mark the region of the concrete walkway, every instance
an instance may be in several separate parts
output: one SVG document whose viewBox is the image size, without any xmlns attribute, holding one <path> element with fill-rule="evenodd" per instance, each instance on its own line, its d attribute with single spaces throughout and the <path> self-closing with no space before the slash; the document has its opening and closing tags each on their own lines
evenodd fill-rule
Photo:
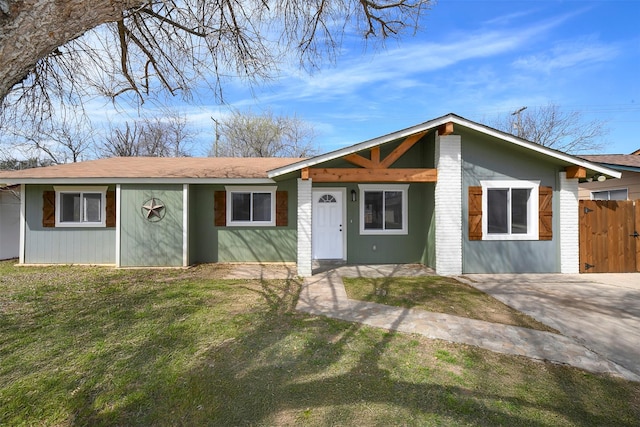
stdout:
<svg viewBox="0 0 640 427">
<path fill-rule="evenodd" d="M 296 308 L 300 311 L 402 332 L 419 334 L 431 338 L 473 345 L 500 353 L 520 355 L 536 359 L 574 366 L 591 372 L 606 373 L 622 377 L 629 380 L 640 381 L 640 376 L 629 370 L 589 349 L 574 339 L 566 336 L 519 327 L 498 324 L 455 316 L 412 309 L 406 309 L 358 301 L 348 300 L 341 277 L 402 277 L 434 274 L 423 267 L 415 265 L 381 265 L 379 266 L 345 266 L 318 272 L 313 277 L 305 279 L 300 297 Z"/>
<path fill-rule="evenodd" d="M 465 275 L 462 280 L 508 305 L 550 326 L 600 355 L 640 376 L 640 273 L 608 274 L 593 274 L 574 274 L 576 275 L 548 274 L 497 275 L 486 274 L 476 275 Z"/>
</svg>

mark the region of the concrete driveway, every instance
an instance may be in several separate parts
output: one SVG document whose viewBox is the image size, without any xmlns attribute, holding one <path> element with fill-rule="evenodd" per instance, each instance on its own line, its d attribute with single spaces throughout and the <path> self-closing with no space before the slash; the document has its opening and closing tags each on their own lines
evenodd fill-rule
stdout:
<svg viewBox="0 0 640 427">
<path fill-rule="evenodd" d="M 627 273 L 623 274 L 583 274 L 579 275 L 551 274 L 520 274 L 516 275 L 494 274 L 469 274 L 462 277 L 463 281 L 489 294 L 508 305 L 527 314 L 559 331 L 564 335 L 575 339 L 589 349 L 635 373 L 640 375 L 640 273 Z"/>
</svg>

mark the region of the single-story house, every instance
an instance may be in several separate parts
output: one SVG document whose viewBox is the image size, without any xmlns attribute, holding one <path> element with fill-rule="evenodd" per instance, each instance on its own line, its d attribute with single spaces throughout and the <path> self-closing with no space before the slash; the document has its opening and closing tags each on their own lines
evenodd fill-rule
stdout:
<svg viewBox="0 0 640 427">
<path fill-rule="evenodd" d="M 581 155 L 580 157 L 592 162 L 600 164 L 608 168 L 619 171 L 622 175 L 620 179 L 612 180 L 603 179 L 602 175 L 590 176 L 585 180 L 581 180 L 579 187 L 579 198 L 582 200 L 636 200 L 640 199 L 640 149 L 630 154 L 612 154 L 590 155 Z"/>
<path fill-rule="evenodd" d="M 150 266 L 178 266 L 214 262 L 295 262 L 300 276 L 311 276 L 313 260 L 336 260 L 352 264 L 387 263 L 422 263 L 435 269 L 439 274 L 545 272 L 577 273 L 579 269 L 578 228 L 578 179 L 597 174 L 619 179 L 618 171 L 515 137 L 451 113 L 415 126 L 308 159 L 274 158 L 112 158 L 11 172 L 0 172 L 0 180 L 22 185 L 19 262 L 23 264 L 107 264 L 119 267 Z"/>
</svg>

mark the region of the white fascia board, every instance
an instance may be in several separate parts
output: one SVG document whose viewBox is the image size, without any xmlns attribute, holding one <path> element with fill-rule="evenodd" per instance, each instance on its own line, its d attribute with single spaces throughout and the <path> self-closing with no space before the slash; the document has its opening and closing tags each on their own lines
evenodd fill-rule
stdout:
<svg viewBox="0 0 640 427">
<path fill-rule="evenodd" d="M 332 160 L 389 142 L 421 132 L 436 128 L 449 122 L 460 125 L 534 151 L 571 164 L 584 167 L 593 171 L 607 175 L 613 178 L 620 178 L 622 174 L 612 169 L 543 146 L 468 120 L 454 114 L 448 114 L 439 118 L 393 133 L 369 140 L 289 165 L 269 171 L 268 176 L 272 178 L 321 163 Z"/>
<path fill-rule="evenodd" d="M 580 158 L 555 150 L 543 146 L 491 128 L 453 116 L 450 121 L 469 128 L 506 141 L 514 144 L 520 146 L 574 165 L 581 166 L 594 171 L 616 178 L 620 178 L 622 173 L 596 163 L 590 162 Z"/>
<path fill-rule="evenodd" d="M 268 172 L 268 176 L 271 178 L 289 173 L 324 162 L 332 160 L 389 142 L 437 127 L 450 121 L 452 116 L 448 115 L 443 117 L 386 135 L 359 143 L 321 155 L 279 168 Z"/>
<path fill-rule="evenodd" d="M 59 184 L 72 185 L 114 184 L 174 184 L 178 185 L 191 184 L 206 184 L 239 185 L 273 184 L 277 181 L 267 178 L 246 179 L 216 178 L 137 178 L 133 179 L 127 178 L 23 178 L 15 180 L 7 180 L 8 182 L 20 184 L 48 184 L 55 185 Z"/>
</svg>

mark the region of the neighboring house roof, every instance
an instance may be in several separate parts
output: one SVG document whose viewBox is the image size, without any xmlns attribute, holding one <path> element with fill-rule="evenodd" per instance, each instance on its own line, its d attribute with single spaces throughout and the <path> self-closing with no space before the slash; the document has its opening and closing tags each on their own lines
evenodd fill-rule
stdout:
<svg viewBox="0 0 640 427">
<path fill-rule="evenodd" d="M 579 156 L 580 157 L 592 162 L 603 164 L 613 169 L 635 171 L 640 172 L 640 149 L 632 154 L 627 155 L 621 154 L 586 155 Z"/>
<path fill-rule="evenodd" d="M 225 183 L 248 182 L 256 183 L 265 182 L 273 182 L 268 176 L 267 171 L 301 160 L 297 158 L 179 158 L 157 157 L 115 157 L 110 158 L 21 170 L 0 172 L 0 181 L 15 183 L 59 183 L 78 182 L 79 178 L 85 183 L 128 183 L 132 182 L 161 181 L 174 183 L 207 182 Z"/>
<path fill-rule="evenodd" d="M 590 171 L 604 174 L 616 178 L 620 178 L 621 174 L 616 171 L 574 156 L 526 140 L 479 123 L 474 122 L 452 113 L 387 135 L 386 135 L 307 159 L 302 159 L 295 163 L 283 166 L 268 173 L 271 178 L 342 157 L 363 150 L 400 139 L 418 133 L 434 129 L 451 122 L 500 139 L 513 144 L 550 157 L 565 163 L 584 167 Z"/>
</svg>

